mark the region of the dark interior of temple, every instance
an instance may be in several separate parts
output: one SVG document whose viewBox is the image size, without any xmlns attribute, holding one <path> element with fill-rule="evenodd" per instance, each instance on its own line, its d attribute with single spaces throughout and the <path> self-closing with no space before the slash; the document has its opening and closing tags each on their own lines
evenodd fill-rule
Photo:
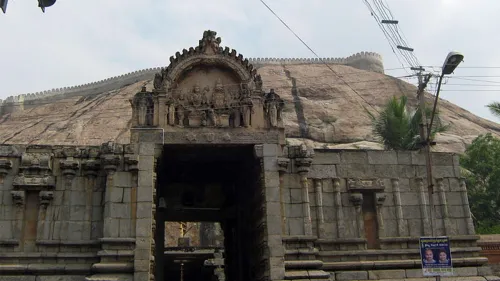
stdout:
<svg viewBox="0 0 500 281">
<path fill-rule="evenodd" d="M 228 146 L 220 147 L 198 145 L 194 146 L 171 146 L 164 146 L 163 154 L 157 165 L 157 203 L 155 241 L 156 280 L 182 281 L 190 280 L 216 281 L 221 279 L 220 272 L 224 274 L 225 280 L 257 280 L 258 268 L 262 258 L 258 250 L 262 243 L 258 225 L 262 223 L 262 216 L 260 208 L 264 198 L 260 189 L 261 162 L 254 157 L 253 146 Z M 180 222 L 219 222 L 224 235 L 223 246 L 204 241 L 211 241 L 205 237 L 206 233 L 200 233 L 200 241 L 197 246 L 190 245 L 189 242 L 179 240 L 176 247 L 165 248 L 165 221 Z M 221 263 L 217 256 L 224 258 Z"/>
</svg>

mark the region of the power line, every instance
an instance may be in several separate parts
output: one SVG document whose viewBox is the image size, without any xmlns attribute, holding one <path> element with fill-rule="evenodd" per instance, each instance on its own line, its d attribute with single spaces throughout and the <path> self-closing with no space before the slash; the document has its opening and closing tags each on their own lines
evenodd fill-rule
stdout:
<svg viewBox="0 0 500 281">
<path fill-rule="evenodd" d="M 294 34 L 296 38 L 300 40 L 304 46 L 305 46 L 326 66 L 342 81 L 355 93 L 368 105 L 377 112 L 379 111 L 372 106 L 355 90 L 345 81 L 321 58 L 295 33 L 275 12 L 263 1 L 265 0 L 260 0 L 261 3 L 266 6 L 269 11 L 278 19 L 282 22 L 285 27 Z"/>
</svg>

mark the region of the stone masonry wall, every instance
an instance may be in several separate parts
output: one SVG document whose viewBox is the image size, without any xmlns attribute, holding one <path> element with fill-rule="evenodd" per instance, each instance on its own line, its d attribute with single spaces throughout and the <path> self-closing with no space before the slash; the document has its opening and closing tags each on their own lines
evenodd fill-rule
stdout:
<svg viewBox="0 0 500 281">
<path fill-rule="evenodd" d="M 421 277 L 418 237 L 433 235 L 430 227 L 433 222 L 436 236 L 449 236 L 452 242 L 452 253 L 457 275 L 468 276 L 484 275 L 490 273 L 489 268 L 482 268 L 487 259 L 480 257 L 476 242 L 479 238 L 475 233 L 468 202 L 465 182 L 461 178 L 457 155 L 446 153 L 434 153 L 432 157 L 435 189 L 434 198 L 434 217 L 430 213 L 426 178 L 425 157 L 419 152 L 316 150 L 309 163 L 301 156 L 289 149 L 290 163 L 283 178 L 283 200 L 285 204 L 285 263 L 287 279 L 300 279 L 303 274 L 316 274 L 318 279 L 336 276 L 337 280 L 399 278 Z M 399 270 L 386 272 L 394 267 Z M 367 204 L 366 200 L 373 200 L 372 204 Z M 372 211 L 367 209 L 372 205 Z"/>
</svg>

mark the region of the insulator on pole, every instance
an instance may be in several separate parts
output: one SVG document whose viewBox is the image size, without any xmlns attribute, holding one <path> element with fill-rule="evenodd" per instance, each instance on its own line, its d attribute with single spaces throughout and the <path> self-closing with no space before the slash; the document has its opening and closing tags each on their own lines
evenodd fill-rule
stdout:
<svg viewBox="0 0 500 281">
<path fill-rule="evenodd" d="M 408 51 L 413 52 L 414 50 L 415 49 L 403 46 L 397 45 L 397 48 L 400 49 Z"/>
</svg>

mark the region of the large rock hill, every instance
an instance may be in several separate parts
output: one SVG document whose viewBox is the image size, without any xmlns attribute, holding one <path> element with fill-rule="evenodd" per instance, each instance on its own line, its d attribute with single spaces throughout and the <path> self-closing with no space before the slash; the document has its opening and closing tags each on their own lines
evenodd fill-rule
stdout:
<svg viewBox="0 0 500 281">
<path fill-rule="evenodd" d="M 299 61 L 284 63 L 275 62 L 267 63 L 263 61 L 256 63 L 266 90 L 273 88 L 286 102 L 284 115 L 287 139 L 291 143 L 305 142 L 311 146 L 320 148 L 383 149 L 372 134 L 370 119 L 366 113 L 365 108 L 376 114 L 391 96 L 407 95 L 412 106 L 416 104 L 416 87 L 403 81 L 383 74 L 378 71 L 368 71 L 346 65 L 330 64 L 331 68 L 336 71 L 349 86 L 331 72 L 324 64 Z M 128 143 L 131 114 L 129 99 L 145 85 L 148 89 L 152 89 L 153 69 L 136 74 L 133 80 L 106 80 L 94 88 L 91 84 L 84 90 L 31 100 L 18 100 L 0 107 L 0 143 L 11 144 L 97 145 L 109 141 Z M 449 131 L 439 136 L 435 149 L 439 151 L 462 152 L 470 141 L 478 135 L 489 132 L 500 136 L 500 124 L 483 119 L 447 101 L 441 100 L 439 105 L 443 121 L 451 126 Z M 432 103 L 432 97 L 428 95 L 428 102 Z"/>
</svg>

